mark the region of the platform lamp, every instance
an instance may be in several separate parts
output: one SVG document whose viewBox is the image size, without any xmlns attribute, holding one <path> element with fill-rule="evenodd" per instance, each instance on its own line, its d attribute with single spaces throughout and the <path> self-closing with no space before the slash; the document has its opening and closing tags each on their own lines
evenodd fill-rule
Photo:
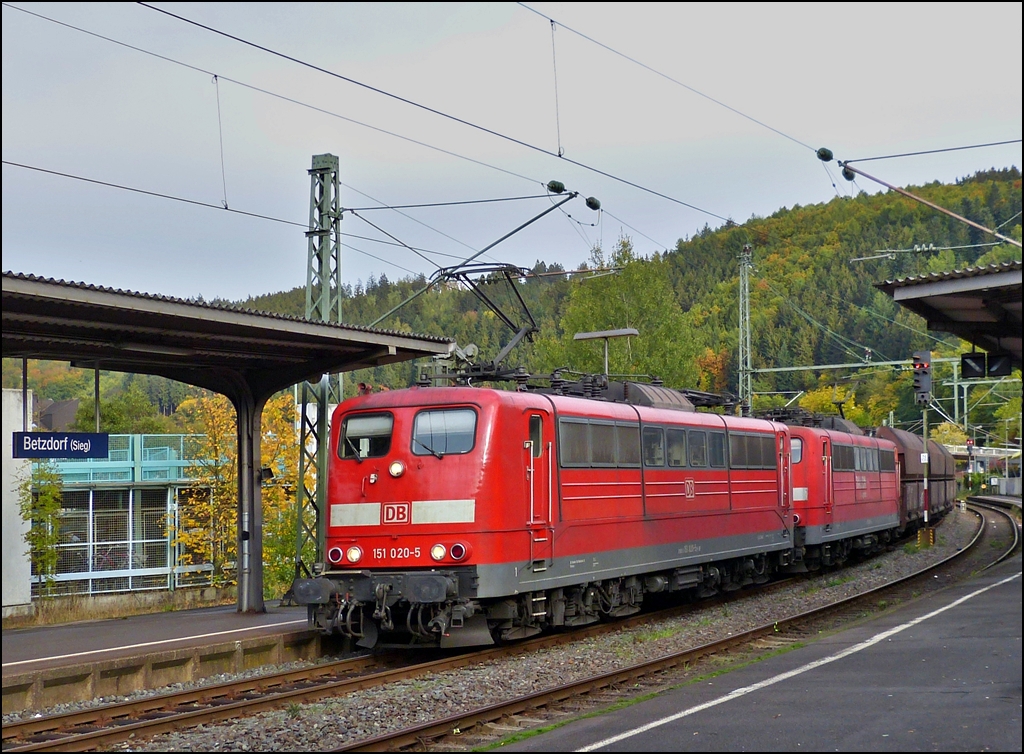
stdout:
<svg viewBox="0 0 1024 754">
<path fill-rule="evenodd" d="M 638 329 L 630 328 L 584 333 L 577 333 L 573 336 L 574 341 L 583 340 L 600 339 L 604 339 L 604 375 L 607 377 L 609 373 L 608 358 L 608 339 L 615 337 L 623 337 L 639 335 Z"/>
</svg>

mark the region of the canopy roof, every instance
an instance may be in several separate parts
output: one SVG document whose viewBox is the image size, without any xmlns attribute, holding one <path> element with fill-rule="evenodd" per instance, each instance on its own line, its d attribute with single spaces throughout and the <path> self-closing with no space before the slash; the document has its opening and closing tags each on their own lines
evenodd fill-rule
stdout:
<svg viewBox="0 0 1024 754">
<path fill-rule="evenodd" d="M 898 303 L 925 318 L 930 330 L 951 333 L 991 353 L 1009 353 L 1014 366 L 1019 369 L 1022 364 L 1022 262 L 1016 261 L 940 273 L 933 273 L 877 283 L 876 287 L 890 295 Z"/>
</svg>

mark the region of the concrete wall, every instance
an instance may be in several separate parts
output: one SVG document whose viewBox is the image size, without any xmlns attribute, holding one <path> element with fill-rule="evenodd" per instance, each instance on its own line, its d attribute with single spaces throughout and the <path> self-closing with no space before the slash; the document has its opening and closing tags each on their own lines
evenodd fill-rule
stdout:
<svg viewBox="0 0 1024 754">
<path fill-rule="evenodd" d="M 0 439 L 2 446 L 2 547 L 2 605 L 4 616 L 14 615 L 31 610 L 31 567 L 24 536 L 30 525 L 20 515 L 17 489 L 19 482 L 31 473 L 31 461 L 27 459 L 13 459 L 13 432 L 23 431 L 23 397 L 20 389 L 2 389 L 2 435 Z M 32 393 L 28 392 L 28 398 L 31 418 Z"/>
</svg>

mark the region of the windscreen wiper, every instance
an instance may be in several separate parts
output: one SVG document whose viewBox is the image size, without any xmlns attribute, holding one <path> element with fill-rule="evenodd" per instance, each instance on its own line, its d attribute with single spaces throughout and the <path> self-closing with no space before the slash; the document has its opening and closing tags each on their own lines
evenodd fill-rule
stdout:
<svg viewBox="0 0 1024 754">
<path fill-rule="evenodd" d="M 354 456 L 358 463 L 362 463 L 363 459 L 359 452 L 358 448 L 355 445 L 350 438 L 346 436 L 345 439 L 346 444 L 353 450 Z"/>
<path fill-rule="evenodd" d="M 440 460 L 443 458 L 443 454 L 441 452 L 437 451 L 415 437 L 413 437 L 413 441 L 419 445 L 428 452 L 433 455 Z"/>
</svg>

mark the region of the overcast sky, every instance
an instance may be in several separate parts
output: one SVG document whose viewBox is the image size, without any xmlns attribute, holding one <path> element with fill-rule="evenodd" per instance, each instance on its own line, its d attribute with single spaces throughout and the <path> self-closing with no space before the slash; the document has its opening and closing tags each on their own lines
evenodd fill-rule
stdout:
<svg viewBox="0 0 1024 754">
<path fill-rule="evenodd" d="M 926 4 L 562 4 L 333 4 L 157 3 L 159 8 L 442 113 L 450 119 L 137 4 L 19 3 L 3 6 L 3 160 L 82 177 L 276 218 L 272 221 L 3 165 L 3 270 L 174 296 L 236 299 L 305 285 L 311 155 L 331 152 L 341 159 L 341 205 L 348 208 L 533 196 L 552 178 L 582 195 L 496 247 L 483 259 L 530 267 L 539 259 L 573 269 L 588 258 L 593 243 L 609 248 L 625 233 L 643 255 L 675 246 L 676 240 L 724 223 L 879 187 L 863 178 L 851 185 L 815 157 L 814 148 L 827 145 L 841 160 L 1020 139 L 1022 130 L 1021 3 Z M 385 274 L 392 280 L 456 264 L 552 205 L 548 198 L 452 207 L 359 212 L 364 217 L 426 255 L 365 239 L 391 240 L 356 216 L 344 218 L 343 282 L 352 283 Z M 954 180 L 988 167 L 1022 166 L 1019 144 L 865 163 L 862 169 L 897 186 Z M 21 12 L 18 7 L 152 53 L 148 54 Z M 595 214 L 583 202 L 598 197 L 605 211 Z"/>
</svg>

